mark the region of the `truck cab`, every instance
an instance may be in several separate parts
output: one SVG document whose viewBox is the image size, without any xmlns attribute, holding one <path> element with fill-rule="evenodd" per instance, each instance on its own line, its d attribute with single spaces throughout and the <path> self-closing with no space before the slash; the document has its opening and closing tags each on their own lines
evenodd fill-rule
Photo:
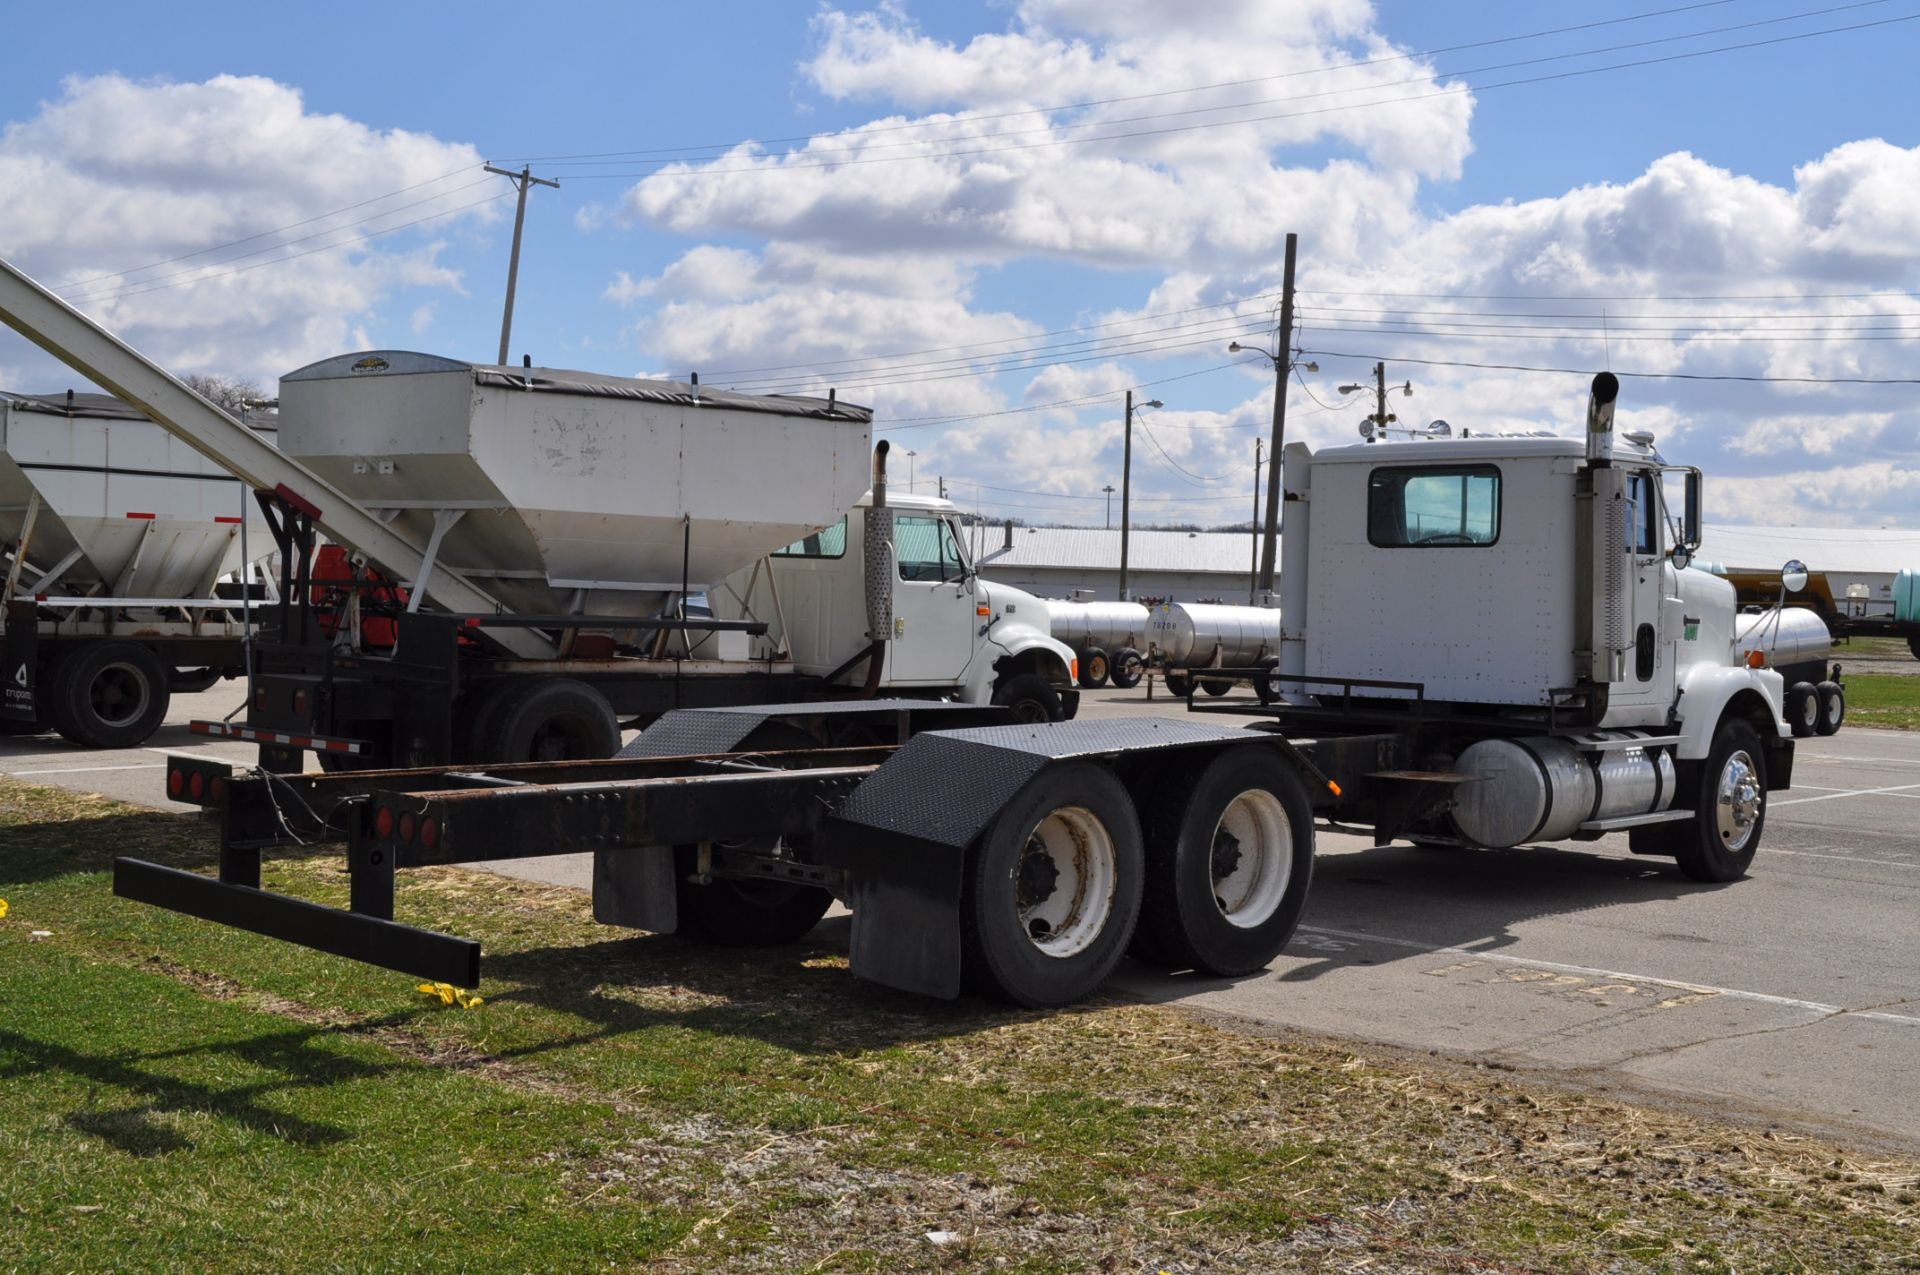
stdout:
<svg viewBox="0 0 1920 1275">
<path fill-rule="evenodd" d="M 877 523 L 871 492 L 836 523 L 770 554 L 764 563 L 734 577 L 711 595 L 716 616 L 768 621 L 768 632 L 754 642 L 754 659 L 790 659 L 796 672 L 855 687 L 873 676 L 870 651 L 877 649 L 880 666 L 875 689 L 895 694 L 951 696 L 967 703 L 1006 703 L 1028 721 L 1072 718 L 1078 703 L 1074 652 L 1050 636 L 1047 604 L 1023 591 L 983 579 L 954 505 L 944 499 L 892 492 L 884 504 L 893 530 L 872 559 L 867 542 L 869 527 Z M 884 635 L 871 632 L 868 604 L 869 576 L 890 593 L 891 626 Z"/>
</svg>

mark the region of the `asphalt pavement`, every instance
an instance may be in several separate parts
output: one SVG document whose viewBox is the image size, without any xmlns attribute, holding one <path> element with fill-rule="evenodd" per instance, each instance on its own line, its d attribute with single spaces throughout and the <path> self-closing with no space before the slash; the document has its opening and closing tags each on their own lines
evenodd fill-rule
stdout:
<svg viewBox="0 0 1920 1275">
<path fill-rule="evenodd" d="M 1688 882 L 1667 861 L 1629 856 L 1624 835 L 1564 847 L 1487 851 L 1371 847 L 1365 839 L 1322 831 L 1312 893 L 1297 938 L 1266 973 L 1231 982 L 1123 967 L 1116 985 L 1129 995 L 1189 1004 L 1247 1024 L 1304 1030 L 1549 1075 L 1568 1084 L 1707 1107 L 1739 1118 L 1817 1131 L 1920 1154 L 1920 735 L 1845 727 L 1837 737 L 1800 741 L 1794 788 L 1771 801 L 1762 849 L 1748 878 L 1722 886 Z M 252 748 L 191 735 L 188 719 L 225 716 L 241 699 L 234 686 L 177 698 L 167 726 L 143 749 L 85 752 L 55 738 L 0 738 L 0 773 L 163 807 L 165 754 L 174 750 L 250 763 Z M 1087 694 L 1085 716 L 1179 713 L 1182 706 L 1141 691 Z M 507 864 L 515 874 L 583 886 L 584 855 Z"/>
</svg>

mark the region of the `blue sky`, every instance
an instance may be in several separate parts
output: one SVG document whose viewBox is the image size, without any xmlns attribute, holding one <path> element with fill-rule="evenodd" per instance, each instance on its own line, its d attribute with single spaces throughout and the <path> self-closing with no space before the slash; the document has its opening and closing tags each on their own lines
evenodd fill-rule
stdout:
<svg viewBox="0 0 1920 1275">
<path fill-rule="evenodd" d="M 1452 366 L 1479 363 L 1801 380 L 1749 382 L 1629 379 L 1623 411 L 1716 477 L 1713 512 L 1731 521 L 1836 524 L 1920 524 L 1914 385 L 1857 384 L 1910 377 L 1920 239 L 1920 116 L 1905 99 L 1920 30 L 1920 0 L 1534 3 L 1302 0 L 807 4 L 747 0 L 725 6 L 597 5 L 346 8 L 198 4 L 189 23 L 147 4 L 12 12 L 9 73 L 0 83 L 0 251 L 179 371 L 239 373 L 259 380 L 344 349 L 385 345 L 491 360 L 496 344 L 512 201 L 478 163 L 527 161 L 564 184 L 531 196 L 513 348 L 544 364 L 785 388 L 825 388 L 874 404 L 897 444 L 984 512 L 1096 524 L 1119 471 L 1118 406 L 1127 385 L 1167 401 L 1136 448 L 1135 483 L 1145 521 L 1238 519 L 1270 403 L 1270 370 L 1227 366 L 1226 340 L 1267 327 L 1283 232 L 1300 232 L 1305 348 L 1389 357 L 1401 415 L 1495 429 L 1575 425 L 1580 377 Z M 1325 356 L 1291 396 L 1292 437 L 1344 442 L 1369 404 L 1336 394 L 1370 365 Z M 0 386 L 43 391 L 72 379 L 21 342 L 0 338 Z M 753 140 L 753 152 L 676 151 L 676 172 L 623 154 Z M 1697 53 L 1527 85 L 1503 82 Z"/>
</svg>

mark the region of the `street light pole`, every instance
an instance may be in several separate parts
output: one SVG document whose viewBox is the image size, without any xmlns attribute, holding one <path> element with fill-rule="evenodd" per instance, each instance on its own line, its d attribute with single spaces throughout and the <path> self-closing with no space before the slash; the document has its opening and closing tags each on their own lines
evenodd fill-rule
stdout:
<svg viewBox="0 0 1920 1275">
<path fill-rule="evenodd" d="M 915 491 L 914 476 L 914 467 L 913 463 L 914 459 L 917 455 L 917 451 L 912 450 L 908 450 L 906 454 L 909 462 L 909 488 L 910 494 Z"/>
<path fill-rule="evenodd" d="M 1105 529 L 1111 529 L 1111 496 L 1116 489 L 1113 485 L 1109 484 L 1102 489 L 1106 496 Z"/>
<path fill-rule="evenodd" d="M 1258 591 L 1258 558 L 1261 541 L 1260 500 L 1260 472 L 1262 464 L 1262 440 L 1256 439 L 1256 456 L 1254 468 L 1252 534 L 1252 545 L 1251 550 L 1249 606 L 1255 605 Z"/>
</svg>

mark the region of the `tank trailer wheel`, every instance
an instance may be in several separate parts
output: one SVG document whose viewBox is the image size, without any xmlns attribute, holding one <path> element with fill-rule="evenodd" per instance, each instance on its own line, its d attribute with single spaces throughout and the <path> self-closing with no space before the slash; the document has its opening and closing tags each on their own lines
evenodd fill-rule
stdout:
<svg viewBox="0 0 1920 1275">
<path fill-rule="evenodd" d="M 1163 678 L 1164 685 L 1169 693 L 1179 699 L 1191 699 L 1194 689 L 1194 683 L 1190 671 L 1170 668 L 1164 671 Z"/>
<path fill-rule="evenodd" d="M 1915 636 L 1908 639 L 1909 650 L 1915 659 L 1920 660 L 1920 636 Z"/>
<path fill-rule="evenodd" d="M 1138 651 L 1129 647 L 1123 647 L 1113 652 L 1110 658 L 1110 675 L 1113 686 L 1128 691 L 1138 686 L 1144 674 L 1144 660 Z"/>
<path fill-rule="evenodd" d="M 1001 810 L 973 848 L 961 904 L 963 972 L 969 987 L 1031 1007 L 1059 1006 L 1081 999 L 1100 985 L 1125 953 L 1140 907 L 1143 872 L 1142 838 L 1133 804 L 1118 778 L 1092 762 L 1070 762 L 1045 768 Z"/>
<path fill-rule="evenodd" d="M 1025 723 L 1044 723 L 1064 720 L 1064 710 L 1059 694 L 1043 675 L 1032 673 L 1022 673 L 1007 679 L 996 688 L 992 703 L 1010 708 L 1018 721 Z"/>
<path fill-rule="evenodd" d="M 57 731 L 71 742 L 91 749 L 136 747 L 148 739 L 164 720 L 170 700 L 166 668 L 152 650 L 135 642 L 107 641 L 85 647 L 63 659 L 52 680 L 49 715 Z"/>
<path fill-rule="evenodd" d="M 1837 733 L 1844 721 L 1846 712 L 1844 688 L 1836 682 L 1824 681 L 1816 685 L 1819 712 L 1815 732 L 1821 736 L 1830 736 Z"/>
<path fill-rule="evenodd" d="M 1278 701 L 1281 695 L 1281 685 L 1275 678 L 1278 662 L 1276 657 L 1265 657 L 1256 665 L 1262 674 L 1253 681 L 1253 688 L 1261 705 L 1270 705 Z"/>
<path fill-rule="evenodd" d="M 1149 808 L 1145 821 L 1148 886 L 1132 948 L 1135 957 L 1172 969 L 1193 969 L 1216 976 L 1240 976 L 1265 968 L 1292 937 L 1308 894 L 1313 866 L 1314 834 L 1309 800 L 1300 779 L 1269 748 L 1235 747 L 1218 755 L 1187 790 L 1169 785 Z"/>
<path fill-rule="evenodd" d="M 1716 883 L 1737 880 L 1746 873 L 1761 841 L 1766 814 L 1767 786 L 1766 764 L 1758 733 L 1745 720 L 1731 719 L 1720 724 L 1698 785 L 1695 819 L 1676 827 L 1675 857 L 1682 873 L 1693 880 Z"/>
<path fill-rule="evenodd" d="M 1208 695 L 1214 697 L 1222 697 L 1228 694 L 1232 689 L 1233 683 L 1228 680 L 1216 678 L 1201 679 L 1199 683 L 1201 689 Z"/>
<path fill-rule="evenodd" d="M 1783 715 L 1794 737 L 1803 738 L 1814 735 L 1821 716 L 1818 692 L 1813 683 L 1799 682 L 1787 687 L 1783 699 Z"/>
<path fill-rule="evenodd" d="M 486 736 L 476 741 L 479 761 L 499 763 L 599 759 L 612 756 L 620 747 L 620 730 L 612 707 L 598 691 L 574 679 L 552 677 L 500 689 L 498 704 L 484 707 Z"/>
</svg>

